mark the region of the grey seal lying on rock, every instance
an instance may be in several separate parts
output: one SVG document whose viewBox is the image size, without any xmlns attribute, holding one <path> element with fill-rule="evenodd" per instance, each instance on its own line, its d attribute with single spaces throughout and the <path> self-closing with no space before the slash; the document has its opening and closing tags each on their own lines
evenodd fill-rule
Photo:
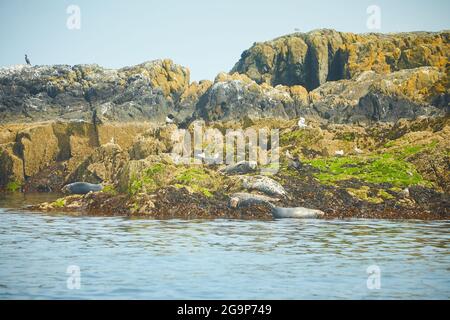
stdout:
<svg viewBox="0 0 450 320">
<path fill-rule="evenodd" d="M 94 184 L 82 182 L 76 182 L 74 183 L 68 184 L 66 185 L 61 189 L 63 193 L 74 194 L 86 194 L 90 192 L 91 191 L 95 192 L 100 191 L 104 188 L 101 184 Z"/>
<path fill-rule="evenodd" d="M 241 178 L 243 182 L 243 187 L 250 190 L 257 190 L 269 195 L 274 196 L 286 197 L 287 195 L 285 190 L 281 184 L 274 180 L 268 177 L 264 176 L 244 176 L 239 178 Z"/>
<path fill-rule="evenodd" d="M 257 167 L 257 163 L 254 161 L 240 161 L 240 162 L 228 166 L 221 170 L 224 173 L 228 175 L 243 174 L 244 174 L 256 171 Z"/>
<path fill-rule="evenodd" d="M 311 218 L 311 219 L 323 217 L 324 216 L 324 212 L 320 210 L 305 208 L 301 207 L 293 208 L 282 208 L 273 206 L 272 209 L 272 216 L 275 218 L 301 218 L 306 219 Z"/>
<path fill-rule="evenodd" d="M 247 193 L 236 193 L 232 195 L 231 195 L 229 204 L 231 208 L 240 208 L 249 206 L 253 205 L 266 204 L 273 206 L 271 202 L 280 200 L 276 199 L 262 195 L 253 194 Z"/>
<path fill-rule="evenodd" d="M 272 202 L 280 201 L 277 199 L 262 195 L 246 193 L 236 193 L 230 196 L 229 206 L 232 208 L 239 208 L 263 204 L 267 205 L 271 207 L 271 211 L 273 218 L 279 219 L 284 218 L 310 219 L 319 218 L 324 216 L 324 212 L 320 210 L 300 207 L 294 208 L 286 208 L 276 207 Z"/>
</svg>

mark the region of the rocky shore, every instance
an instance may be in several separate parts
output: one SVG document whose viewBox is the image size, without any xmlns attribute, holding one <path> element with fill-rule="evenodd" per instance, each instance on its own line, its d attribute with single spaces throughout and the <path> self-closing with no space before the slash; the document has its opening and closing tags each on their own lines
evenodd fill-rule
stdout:
<svg viewBox="0 0 450 320">
<path fill-rule="evenodd" d="M 158 218 L 212 218 L 219 217 L 271 219 L 272 206 L 291 208 L 301 207 L 322 210 L 324 214 L 323 218 L 346 218 L 350 217 L 400 219 L 448 219 L 450 212 L 449 137 L 450 131 L 449 118 L 424 118 L 412 121 L 405 120 L 395 124 L 377 124 L 370 126 L 332 124 L 311 121 L 308 128 L 299 129 L 295 121 L 272 120 L 271 125 L 280 128 L 280 169 L 273 175 L 262 175 L 259 167 L 247 172 L 226 172 L 227 165 L 189 164 L 176 164 L 173 159 L 169 133 L 176 129 L 175 124 L 148 129 L 133 139 L 130 145 L 109 142 L 93 149 L 91 154 L 77 162 L 73 159 L 58 161 L 24 182 L 23 190 L 60 190 L 64 184 L 80 181 L 103 184 L 104 188 L 101 192 L 94 192 L 84 195 L 70 195 L 54 202 L 41 204 L 32 209 L 47 211 L 69 211 L 98 215 L 115 215 L 146 216 Z M 238 194 L 246 194 L 253 197 L 266 196 L 268 201 L 254 201 L 242 206 L 233 206 L 232 201 Z M 253 124 L 250 128 L 269 125 L 265 120 Z M 215 125 L 227 126 L 222 122 Z"/>
<path fill-rule="evenodd" d="M 244 53 L 231 72 L 219 74 L 214 81 L 190 82 L 188 69 L 167 60 L 158 60 L 116 70 L 108 70 L 96 65 L 18 66 L 0 69 L 0 192 L 60 192 L 64 185 L 79 181 L 102 185 L 104 190 L 81 195 L 72 195 L 30 208 L 37 211 L 72 212 L 80 214 L 143 216 L 157 218 L 213 218 L 272 219 L 275 208 L 303 208 L 319 210 L 324 214 L 318 218 L 450 219 L 450 147 L 448 63 L 450 32 L 358 35 L 327 30 L 319 30 L 305 34 L 297 33 L 263 43 L 256 43 Z M 228 129 L 259 130 L 263 128 L 279 130 L 279 168 L 268 176 L 264 165 L 244 166 L 245 170 L 232 170 L 226 164 L 178 163 L 174 157 L 173 133 L 180 128 L 192 133 L 194 124 L 225 133 Z M 174 124 L 166 123 L 167 115 L 174 115 Z M 303 116 L 305 125 L 298 122 Z"/>
</svg>

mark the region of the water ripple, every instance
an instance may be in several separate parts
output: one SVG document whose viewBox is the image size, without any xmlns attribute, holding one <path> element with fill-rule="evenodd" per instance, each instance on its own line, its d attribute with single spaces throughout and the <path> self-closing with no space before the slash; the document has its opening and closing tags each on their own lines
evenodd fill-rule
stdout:
<svg viewBox="0 0 450 320">
<path fill-rule="evenodd" d="M 46 215 L 0 210 L 0 299 L 32 298 L 46 299 L 107 298 L 132 298 L 237 299 L 241 298 L 252 299 L 272 298 L 277 299 L 383 299 L 448 299 L 450 295 L 450 250 L 450 221 L 398 221 L 364 220 L 329 221 L 303 220 L 256 221 L 217 220 L 169 220 L 165 221 L 108 217 L 78 217 L 59 215 Z M 366 283 L 368 275 L 366 270 L 372 264 L 381 268 L 381 290 L 368 290 Z M 81 289 L 68 290 L 66 269 L 71 264 L 81 268 Z"/>
</svg>

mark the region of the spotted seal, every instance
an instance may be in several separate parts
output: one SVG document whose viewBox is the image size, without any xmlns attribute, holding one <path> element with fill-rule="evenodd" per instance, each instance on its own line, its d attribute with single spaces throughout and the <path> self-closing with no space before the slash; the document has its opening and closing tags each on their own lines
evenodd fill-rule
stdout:
<svg viewBox="0 0 450 320">
<path fill-rule="evenodd" d="M 271 196 L 287 197 L 286 191 L 282 185 L 276 181 L 268 177 L 264 176 L 241 176 L 240 178 L 243 182 L 243 187 L 249 190 L 257 190 Z"/>
<path fill-rule="evenodd" d="M 277 199 L 262 195 L 247 193 L 234 193 L 236 194 L 232 194 L 230 198 L 229 205 L 232 208 L 237 208 L 248 207 L 248 206 L 264 204 L 268 205 L 272 207 L 274 205 L 270 202 L 275 202 L 280 200 L 278 199 Z"/>
<path fill-rule="evenodd" d="M 282 218 L 293 218 L 306 219 L 311 218 L 309 219 L 319 218 L 324 216 L 324 212 L 320 210 L 305 208 L 301 207 L 293 208 L 287 208 L 275 207 L 276 206 L 272 207 L 272 216 L 277 219 Z"/>
<path fill-rule="evenodd" d="M 228 166 L 221 170 L 224 173 L 228 175 L 245 174 L 252 172 L 255 172 L 257 168 L 257 163 L 254 161 L 240 161 L 240 162 Z"/>
</svg>

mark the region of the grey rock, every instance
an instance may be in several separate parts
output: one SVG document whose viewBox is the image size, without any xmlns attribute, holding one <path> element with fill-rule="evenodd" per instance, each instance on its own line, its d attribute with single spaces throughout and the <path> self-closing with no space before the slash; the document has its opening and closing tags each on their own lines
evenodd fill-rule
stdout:
<svg viewBox="0 0 450 320">
<path fill-rule="evenodd" d="M 80 119 L 99 122 L 114 121 L 151 121 L 157 123 L 163 123 L 167 114 L 176 114 L 175 103 L 189 85 L 189 71 L 185 68 L 174 64 L 169 60 L 156 60 L 135 66 L 118 69 L 106 69 L 96 65 L 78 65 L 28 66 L 20 65 L 0 69 L 0 122 L 53 120 L 58 119 Z"/>
</svg>

